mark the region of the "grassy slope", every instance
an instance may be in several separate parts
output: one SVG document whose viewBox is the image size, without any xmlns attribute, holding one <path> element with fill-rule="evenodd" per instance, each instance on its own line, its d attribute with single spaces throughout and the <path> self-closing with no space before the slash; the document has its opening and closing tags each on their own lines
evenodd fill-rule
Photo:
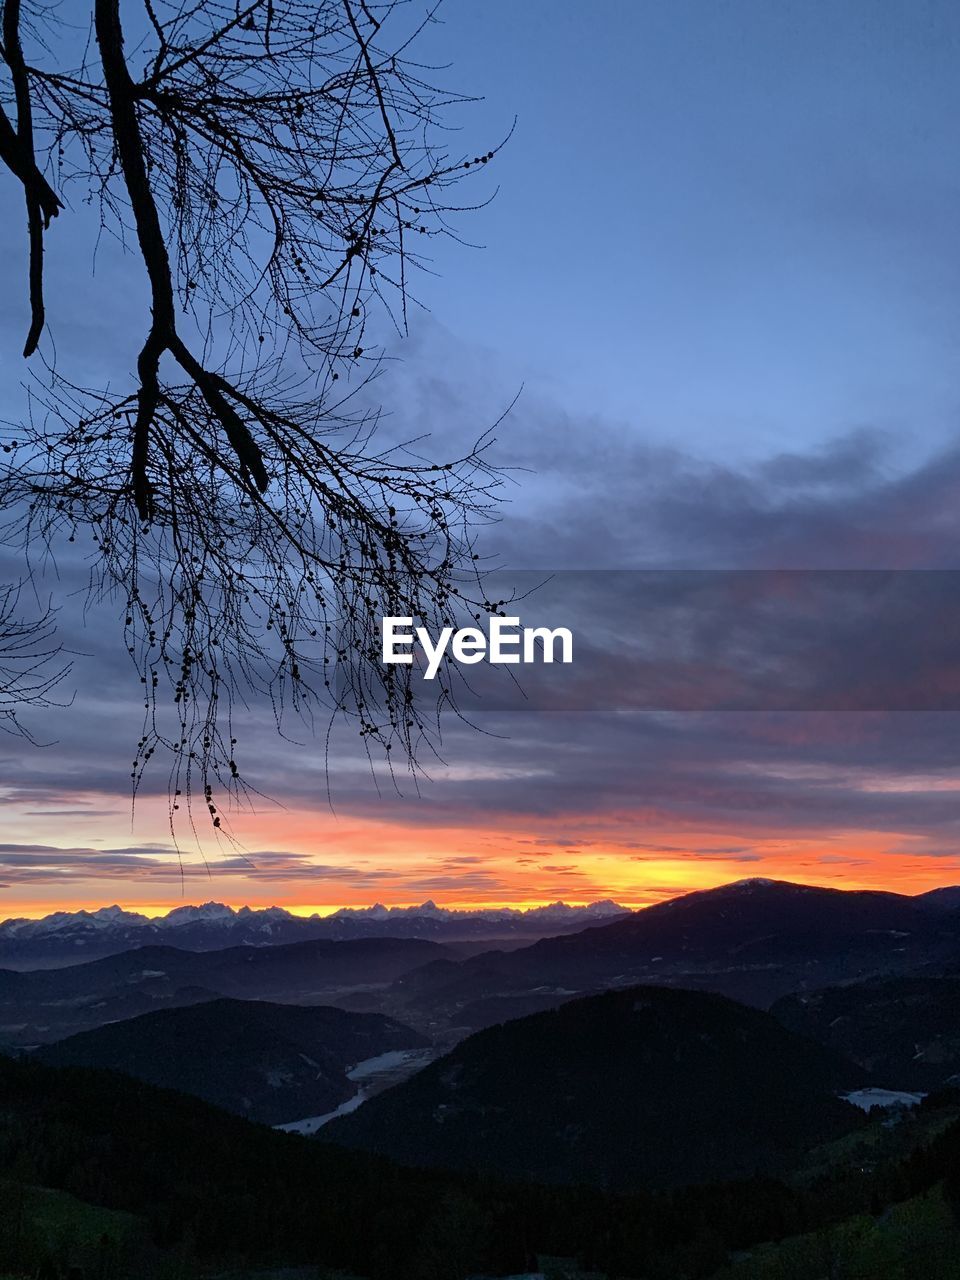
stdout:
<svg viewBox="0 0 960 1280">
<path fill-rule="evenodd" d="M 847 1280 L 955 1280 L 960 1274 L 960 1234 L 938 1186 L 876 1216 L 861 1215 L 826 1229 L 752 1249 L 745 1257 L 716 1273 L 714 1280 L 809 1280 L 813 1277 L 837 1276 Z"/>
</svg>

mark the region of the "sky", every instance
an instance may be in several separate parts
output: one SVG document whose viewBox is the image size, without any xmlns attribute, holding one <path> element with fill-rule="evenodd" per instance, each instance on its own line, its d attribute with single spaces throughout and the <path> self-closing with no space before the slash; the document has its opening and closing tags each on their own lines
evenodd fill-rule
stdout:
<svg viewBox="0 0 960 1280">
<path fill-rule="evenodd" d="M 521 393 L 496 435 L 495 460 L 512 470 L 501 520 L 483 532 L 484 551 L 514 569 L 960 569 L 960 371 L 960 165 L 960 11 L 949 2 L 704 0 L 447 0 L 420 49 L 452 85 L 481 99 L 456 111 L 463 151 L 485 151 L 515 130 L 484 178 L 494 199 L 462 223 L 463 244 L 439 244 L 431 272 L 416 279 L 409 336 L 387 336 L 390 366 L 378 389 L 397 423 L 431 433 L 443 449 L 484 429 Z M 243 728 L 260 801 L 230 816 L 237 845 L 182 831 L 179 851 L 172 846 L 160 771 L 131 814 L 129 767 L 139 730 L 137 675 L 125 665 L 115 607 L 79 608 L 82 563 L 49 582 L 61 603 L 61 639 L 75 652 L 70 704 L 30 721 L 40 746 L 0 735 L 0 916 L 113 903 L 155 910 L 201 899 L 313 909 L 381 902 L 522 903 L 614 897 L 630 905 L 751 875 L 912 892 L 960 880 L 959 713 L 945 710 L 667 711 L 487 711 L 476 728 L 453 723 L 419 787 L 377 787 L 353 746 L 337 746 L 328 801 L 323 746 L 304 730 L 281 740 L 267 711 L 253 707 Z M 58 356 L 98 378 L 129 372 L 142 322 L 141 264 L 101 242 L 94 264 L 110 305 L 95 302 L 91 224 L 80 207 L 58 221 L 48 240 L 49 288 Z M 7 420 L 22 412 L 24 299 L 14 287 L 0 299 L 0 388 Z M 14 281 L 23 256 L 19 192 L 0 182 L 0 245 Z"/>
</svg>

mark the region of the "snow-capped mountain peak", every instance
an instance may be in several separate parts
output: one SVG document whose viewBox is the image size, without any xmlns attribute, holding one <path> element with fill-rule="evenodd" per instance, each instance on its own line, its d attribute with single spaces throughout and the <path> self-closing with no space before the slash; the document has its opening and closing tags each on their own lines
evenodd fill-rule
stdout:
<svg viewBox="0 0 960 1280">
<path fill-rule="evenodd" d="M 101 908 L 89 913 L 89 918 L 105 927 L 116 924 L 125 924 L 133 926 L 145 925 L 149 923 L 149 918 L 141 913 L 128 911 L 115 904 Z"/>
<path fill-rule="evenodd" d="M 161 928 L 174 928 L 199 922 L 214 923 L 225 923 L 232 922 L 238 914 L 232 908 L 222 903 L 210 901 L 197 906 L 187 905 L 173 909 L 164 917 L 158 917 L 155 923 Z"/>
<path fill-rule="evenodd" d="M 236 915 L 237 919 L 247 919 L 251 917 L 256 917 L 260 919 L 279 920 L 289 920 L 297 918 L 291 912 L 284 908 L 275 905 L 261 909 L 255 909 L 248 906 L 243 906 L 237 910 Z"/>
<path fill-rule="evenodd" d="M 510 907 L 467 910 L 443 907 L 430 900 L 415 906 L 387 906 L 381 903 L 365 908 L 344 908 L 327 916 L 298 917 L 280 906 L 234 908 L 216 901 L 178 906 L 163 916 L 151 918 L 113 904 L 92 911 L 56 912 L 38 920 L 16 918 L 0 923 L 0 967 L 24 968 L 69 964 L 152 944 L 199 951 L 235 946 L 266 946 L 313 939 L 336 941 L 375 937 L 418 938 L 442 941 L 515 938 L 533 940 L 555 933 L 570 932 L 626 913 L 610 900 L 577 907 L 560 902 L 528 910 Z"/>
</svg>

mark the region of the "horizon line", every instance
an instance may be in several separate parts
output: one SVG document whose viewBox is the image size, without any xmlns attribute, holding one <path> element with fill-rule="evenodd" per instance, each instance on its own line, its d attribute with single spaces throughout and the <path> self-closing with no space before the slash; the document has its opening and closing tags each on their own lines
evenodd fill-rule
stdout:
<svg viewBox="0 0 960 1280">
<path fill-rule="evenodd" d="M 679 892 L 669 892 L 639 900 L 626 899 L 609 893 L 590 898 L 544 898 L 484 901 L 438 901 L 432 898 L 395 902 L 321 904 L 275 901 L 254 905 L 243 901 L 212 898 L 201 901 L 156 902 L 123 904 L 116 900 L 79 903 L 67 906 L 52 906 L 48 903 L 28 905 L 0 918 L 0 925 L 17 919 L 40 920 L 58 913 L 70 914 L 91 913 L 112 907 L 151 919 L 162 918 L 177 910 L 211 904 L 224 906 L 236 913 L 243 909 L 258 911 L 279 908 L 300 919 L 328 918 L 342 911 L 368 912 L 379 906 L 387 910 L 408 911 L 431 904 L 438 909 L 469 914 L 485 911 L 510 910 L 524 913 L 558 904 L 574 909 L 584 909 L 602 902 L 613 902 L 628 913 L 697 893 L 711 891 L 748 883 L 785 884 L 843 892 L 888 893 L 903 897 L 920 897 L 939 890 L 957 887 L 957 882 L 949 882 L 914 892 L 893 888 L 874 888 L 857 885 L 843 886 L 780 876 L 750 876 L 701 887 L 688 887 Z"/>
</svg>

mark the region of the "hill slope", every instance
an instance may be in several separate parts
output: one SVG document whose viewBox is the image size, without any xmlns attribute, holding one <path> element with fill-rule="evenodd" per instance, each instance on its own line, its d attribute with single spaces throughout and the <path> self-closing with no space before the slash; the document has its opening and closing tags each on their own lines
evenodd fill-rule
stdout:
<svg viewBox="0 0 960 1280">
<path fill-rule="evenodd" d="M 110 1068 L 158 1086 L 180 1090 L 262 1123 L 278 1124 L 331 1111 L 355 1094 L 357 1087 L 345 1074 L 358 1062 L 390 1051 L 427 1047 L 425 1038 L 399 1023 L 376 1014 L 357 1014 L 330 1007 L 307 1007 L 217 999 L 199 1006 L 159 1011 L 75 1035 L 40 1050 L 37 1056 L 48 1065 Z"/>
<path fill-rule="evenodd" d="M 326 1127 L 322 1138 L 388 1155 L 398 1161 L 562 1182 L 582 1181 L 610 1188 L 677 1185 L 686 1182 L 740 1176 L 781 1167 L 797 1150 L 857 1124 L 851 1108 L 834 1095 L 862 1074 L 826 1050 L 785 1030 L 771 1016 L 707 993 L 645 987 L 573 1001 L 558 1009 L 480 1031 L 416 1076 Z"/>
<path fill-rule="evenodd" d="M 400 1170 L 379 1158 L 255 1126 L 188 1096 L 161 1090 L 117 1074 L 0 1058 L 0 1268 L 6 1274 L 37 1275 L 37 1261 L 23 1250 L 24 1185 L 56 1188 L 86 1203 L 136 1215 L 144 1233 L 143 1249 L 127 1266 L 115 1256 L 96 1259 L 85 1274 L 128 1280 L 201 1280 L 212 1275 L 287 1275 L 285 1268 L 329 1268 L 369 1280 L 457 1280 L 537 1271 L 537 1255 L 578 1258 L 586 1272 L 622 1276 L 679 1277 L 702 1280 L 720 1267 L 729 1253 L 871 1211 L 945 1181 L 954 1219 L 960 1200 L 960 1124 L 955 1123 L 906 1159 L 878 1160 L 875 1170 L 842 1165 L 806 1188 L 765 1179 L 668 1193 L 615 1196 L 591 1189 L 496 1183 L 432 1171 Z M 89 1260 L 75 1249 L 57 1251 L 55 1275 Z"/>
<path fill-rule="evenodd" d="M 65 1038 L 74 1033 L 162 1008 L 182 1007 L 219 996 L 325 1005 L 347 990 L 387 984 L 402 974 L 448 953 L 442 946 L 425 940 L 383 938 L 342 942 L 314 941 L 271 947 L 237 947 L 199 953 L 168 947 L 147 947 L 64 969 L 23 972 L 0 970 L 0 1045 L 29 1046 Z"/>
<path fill-rule="evenodd" d="M 908 1090 L 934 1090 L 960 1074 L 960 977 L 909 976 L 832 988 L 785 998 L 774 1005 L 772 1011 L 785 1026 L 813 1038 L 861 1063 L 884 1087 Z"/>
</svg>

